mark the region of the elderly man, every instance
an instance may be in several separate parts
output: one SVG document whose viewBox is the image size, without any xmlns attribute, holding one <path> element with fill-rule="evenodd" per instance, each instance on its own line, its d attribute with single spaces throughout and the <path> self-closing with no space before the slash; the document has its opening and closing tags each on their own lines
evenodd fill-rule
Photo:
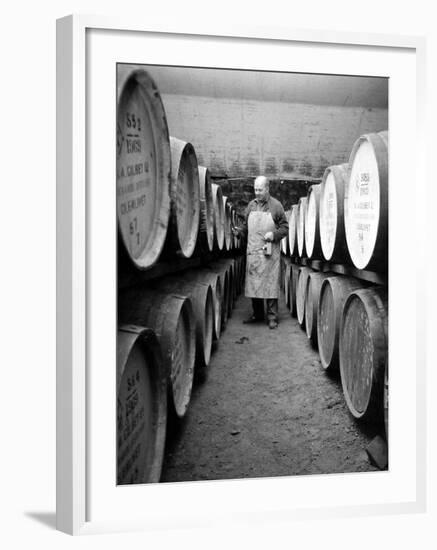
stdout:
<svg viewBox="0 0 437 550">
<path fill-rule="evenodd" d="M 255 179 L 254 186 L 255 198 L 247 206 L 242 226 L 233 230 L 234 235 L 247 238 L 247 257 L 245 291 L 246 296 L 252 298 L 253 314 L 244 323 L 264 321 L 264 300 L 266 300 L 266 311 L 269 328 L 274 329 L 278 324 L 278 306 L 280 263 L 280 240 L 288 234 L 288 223 L 281 203 L 269 195 L 269 180 L 264 176 L 259 176 Z"/>
</svg>

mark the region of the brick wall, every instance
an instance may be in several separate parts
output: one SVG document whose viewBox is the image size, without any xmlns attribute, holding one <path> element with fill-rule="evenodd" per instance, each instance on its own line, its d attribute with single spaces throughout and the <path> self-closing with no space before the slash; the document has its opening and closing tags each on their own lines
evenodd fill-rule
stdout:
<svg viewBox="0 0 437 550">
<path fill-rule="evenodd" d="M 238 177 L 250 177 L 263 174 L 277 179 L 307 177 L 320 178 L 327 166 L 347 162 L 354 141 L 363 133 L 380 131 L 388 127 L 388 109 L 351 106 L 345 107 L 334 105 L 315 105 L 209 97 L 163 94 L 162 97 L 166 112 L 170 135 L 193 143 L 200 164 L 209 167 L 217 176 Z"/>
</svg>

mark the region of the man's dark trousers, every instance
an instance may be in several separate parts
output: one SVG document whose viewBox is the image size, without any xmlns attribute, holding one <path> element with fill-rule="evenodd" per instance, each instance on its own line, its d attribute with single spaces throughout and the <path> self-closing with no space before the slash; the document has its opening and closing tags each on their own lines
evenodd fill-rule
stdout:
<svg viewBox="0 0 437 550">
<path fill-rule="evenodd" d="M 278 298 L 273 298 L 271 299 L 266 299 L 266 313 L 267 321 L 274 320 L 272 321 L 278 322 Z M 260 298 L 252 298 L 252 304 L 254 317 L 260 320 L 264 320 L 264 299 Z"/>
</svg>

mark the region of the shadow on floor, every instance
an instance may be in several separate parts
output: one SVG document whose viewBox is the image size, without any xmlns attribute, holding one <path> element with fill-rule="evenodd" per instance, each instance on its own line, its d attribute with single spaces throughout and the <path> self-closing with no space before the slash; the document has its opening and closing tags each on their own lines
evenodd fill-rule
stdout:
<svg viewBox="0 0 437 550">
<path fill-rule="evenodd" d="M 25 512 L 25 516 L 38 522 L 52 529 L 56 529 L 56 512 Z"/>
</svg>

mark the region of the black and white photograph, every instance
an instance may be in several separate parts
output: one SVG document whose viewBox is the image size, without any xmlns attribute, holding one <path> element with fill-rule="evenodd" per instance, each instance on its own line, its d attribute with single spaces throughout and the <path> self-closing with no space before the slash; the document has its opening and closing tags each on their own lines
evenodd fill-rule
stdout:
<svg viewBox="0 0 437 550">
<path fill-rule="evenodd" d="M 381 471 L 389 469 L 388 326 L 388 233 L 389 78 L 380 77 L 124 64 L 117 64 L 116 176 L 117 234 L 117 485 Z"/>
</svg>

